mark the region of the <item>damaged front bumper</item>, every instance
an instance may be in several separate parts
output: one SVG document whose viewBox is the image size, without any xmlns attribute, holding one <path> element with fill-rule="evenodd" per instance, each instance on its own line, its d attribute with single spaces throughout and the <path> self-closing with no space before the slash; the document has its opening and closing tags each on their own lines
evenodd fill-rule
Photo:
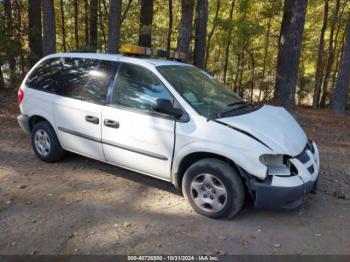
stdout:
<svg viewBox="0 0 350 262">
<path fill-rule="evenodd" d="M 303 203 L 305 195 L 308 193 L 316 193 L 319 179 L 319 169 L 320 165 L 319 160 L 319 152 L 315 143 L 310 141 L 301 154 L 289 159 L 290 165 L 291 163 L 295 172 L 287 177 L 280 169 L 270 171 L 268 177 L 263 181 L 254 180 L 252 186 L 254 194 L 255 203 L 255 207 L 259 208 L 282 209 L 293 209 L 299 206 Z"/>
</svg>

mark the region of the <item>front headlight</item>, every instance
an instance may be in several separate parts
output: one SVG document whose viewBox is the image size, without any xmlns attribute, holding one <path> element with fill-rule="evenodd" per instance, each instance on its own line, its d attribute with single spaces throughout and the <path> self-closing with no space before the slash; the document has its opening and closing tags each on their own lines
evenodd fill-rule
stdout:
<svg viewBox="0 0 350 262">
<path fill-rule="evenodd" d="M 272 155 L 268 154 L 266 155 L 262 155 L 260 158 L 260 162 L 267 166 L 268 171 L 268 175 L 285 176 L 297 175 L 298 173 L 297 169 L 296 168 L 289 160 L 291 157 L 287 155 Z"/>
</svg>

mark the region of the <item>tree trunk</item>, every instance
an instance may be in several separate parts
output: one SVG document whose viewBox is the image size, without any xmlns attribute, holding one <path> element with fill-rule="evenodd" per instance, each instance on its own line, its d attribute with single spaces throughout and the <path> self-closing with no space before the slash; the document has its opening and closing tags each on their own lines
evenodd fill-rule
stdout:
<svg viewBox="0 0 350 262">
<path fill-rule="evenodd" d="M 230 28 L 228 34 L 228 38 L 226 44 L 225 53 L 224 70 L 224 83 L 226 83 L 226 79 L 228 66 L 229 55 L 229 51 L 231 43 L 232 33 L 232 28 Z M 235 0 L 232 0 L 231 2 L 229 18 L 231 22 L 233 17 L 233 13 L 235 2 Z"/>
<path fill-rule="evenodd" d="M 138 43 L 140 46 L 151 47 L 152 41 L 152 31 L 153 11 L 153 0 L 141 0 L 140 22 L 139 35 L 139 41 Z"/>
<path fill-rule="evenodd" d="M 271 17 L 269 18 L 268 27 L 265 36 L 264 53 L 263 64 L 263 68 L 261 77 L 261 81 L 259 87 L 259 91 L 258 102 L 260 102 L 262 94 L 262 91 L 261 86 L 264 82 L 265 79 L 266 69 L 267 58 L 269 46 L 269 41 L 271 30 L 271 22 L 272 18 Z"/>
<path fill-rule="evenodd" d="M 90 15 L 89 20 L 90 18 L 89 29 L 89 38 L 90 44 L 89 42 L 89 47 L 92 51 L 96 51 L 97 49 L 97 40 L 98 34 L 97 36 L 98 16 L 98 0 L 91 0 L 90 3 Z"/>
<path fill-rule="evenodd" d="M 338 49 L 338 51 L 336 57 L 336 63 L 334 71 L 332 77 L 332 82 L 331 86 L 332 90 L 334 90 L 336 79 L 339 72 L 340 63 L 341 61 L 344 48 L 344 45 L 346 33 L 345 31 L 342 37 L 341 44 L 341 45 Z"/>
<path fill-rule="evenodd" d="M 120 24 L 122 24 L 125 19 L 128 12 L 130 8 L 131 4 L 133 0 L 128 0 L 128 3 L 122 15 Z"/>
<path fill-rule="evenodd" d="M 319 44 L 318 51 L 317 61 L 315 77 L 314 95 L 313 100 L 313 107 L 315 110 L 318 106 L 320 97 L 321 86 L 322 82 L 323 68 L 323 58 L 325 42 L 324 39 L 326 28 L 327 30 L 328 18 L 329 0 L 325 0 L 324 7 L 324 12 L 323 23 L 321 31 Z"/>
<path fill-rule="evenodd" d="M 1 64 L 0 66 L 0 90 L 4 89 L 5 88 L 5 84 L 3 74 L 1 67 Z"/>
<path fill-rule="evenodd" d="M 238 92 L 239 96 L 243 97 L 244 93 L 243 86 L 242 87 L 243 76 L 245 55 L 245 50 L 243 49 L 241 57 L 241 61 L 240 68 L 238 84 Z"/>
<path fill-rule="evenodd" d="M 14 44 L 13 37 L 14 39 L 13 28 L 13 19 L 12 14 L 13 10 L 12 5 L 12 1 L 10 0 L 6 0 L 2 3 L 4 4 L 4 8 L 6 20 L 6 27 L 7 43 L 8 45 L 12 45 Z M 6 58 L 9 64 L 10 72 L 10 82 L 11 84 L 15 84 L 16 80 L 16 66 L 15 51 L 12 46 L 6 52 Z"/>
<path fill-rule="evenodd" d="M 236 66 L 235 79 L 233 85 L 232 90 L 237 93 L 237 85 L 239 76 L 239 72 L 241 71 L 239 71 L 241 60 L 241 53 L 239 53 L 237 57 L 237 62 Z"/>
<path fill-rule="evenodd" d="M 251 92 L 250 101 L 251 105 L 253 103 L 254 87 L 255 70 L 255 63 L 254 50 L 252 49 L 250 53 L 251 59 Z"/>
<path fill-rule="evenodd" d="M 346 34 L 344 46 L 340 66 L 338 77 L 336 81 L 331 107 L 333 112 L 340 113 L 345 113 L 348 97 L 350 81 L 350 16 L 349 16 L 347 24 Z"/>
<path fill-rule="evenodd" d="M 41 0 L 29 0 L 28 7 L 28 28 L 29 36 L 28 34 L 29 46 L 30 51 L 29 60 L 30 66 L 33 66 L 42 56 L 42 32 L 41 9 Z"/>
<path fill-rule="evenodd" d="M 84 17 L 84 21 L 85 37 L 85 43 L 86 47 L 90 46 L 89 31 L 89 4 L 88 0 L 84 0 L 84 10 L 85 12 Z"/>
<path fill-rule="evenodd" d="M 171 37 L 172 33 L 173 19 L 172 5 L 172 0 L 168 0 L 169 18 L 168 30 L 167 41 L 167 47 L 168 55 L 170 54 L 171 44 Z"/>
<path fill-rule="evenodd" d="M 99 0 L 98 3 L 98 7 L 99 23 L 100 29 L 102 36 L 102 38 L 104 50 L 105 53 L 107 50 L 107 42 L 106 35 L 105 31 L 103 18 L 104 16 L 101 3 L 105 6 L 106 6 L 104 2 L 106 1 L 104 0 Z M 107 16 L 109 17 L 108 12 L 107 10 L 106 15 Z"/>
<path fill-rule="evenodd" d="M 320 105 L 323 109 L 326 105 L 329 97 L 328 84 L 333 65 L 334 61 L 335 52 L 334 47 L 334 34 L 336 23 L 337 25 L 339 11 L 340 7 L 340 0 L 337 0 L 335 10 L 333 16 L 330 30 L 329 47 L 329 53 L 326 70 L 323 84 L 322 89 L 322 94 L 321 98 Z"/>
<path fill-rule="evenodd" d="M 108 48 L 107 46 L 108 53 L 118 53 L 119 44 L 120 40 L 120 32 L 121 18 L 122 0 L 112 0 L 110 4 L 109 19 L 108 43 Z"/>
<path fill-rule="evenodd" d="M 339 41 L 339 36 L 342 26 L 342 17 L 345 9 L 349 0 L 346 0 L 343 6 L 340 11 L 338 18 L 337 28 L 335 36 L 334 48 L 334 52 L 335 64 L 333 72 L 332 71 L 330 90 L 334 90 L 335 83 L 337 74 L 338 73 L 341 56 L 343 51 L 343 47 L 345 39 L 346 32 L 343 32 L 340 43 L 341 46 L 338 49 Z"/>
<path fill-rule="evenodd" d="M 276 76 L 275 97 L 277 104 L 289 108 L 295 107 L 295 97 L 299 63 L 302 40 L 307 6 L 307 0 L 285 0 L 279 43 L 279 48 L 277 64 Z"/>
<path fill-rule="evenodd" d="M 197 2 L 196 13 L 196 20 L 195 37 L 194 58 L 193 56 L 194 62 L 193 60 L 194 65 L 202 69 L 206 68 L 205 67 L 205 60 L 206 44 L 207 32 L 208 10 L 208 0 L 202 0 Z"/>
<path fill-rule="evenodd" d="M 217 0 L 216 10 L 213 22 L 213 25 L 211 30 L 208 35 L 207 44 L 206 55 L 205 64 L 205 68 L 207 68 L 208 61 L 209 57 L 209 53 L 210 47 L 211 39 L 214 33 L 217 26 L 217 20 L 220 8 L 220 0 Z"/>
<path fill-rule="evenodd" d="M 179 45 L 177 47 L 178 51 L 183 52 L 186 54 L 186 60 L 188 61 L 190 57 L 190 46 L 192 30 L 193 16 L 194 4 L 194 0 L 182 0 L 181 3 L 181 19 L 179 33 L 177 44 Z"/>
<path fill-rule="evenodd" d="M 63 1 L 64 0 L 60 0 L 60 7 L 61 19 L 61 23 L 62 39 L 62 46 L 65 53 L 67 51 L 66 42 L 65 24 L 64 12 Z"/>
<path fill-rule="evenodd" d="M 75 44 L 75 49 L 78 50 L 79 50 L 79 36 L 78 21 L 79 17 L 78 16 L 78 9 L 79 7 L 78 0 L 74 0 L 74 28 Z"/>
<path fill-rule="evenodd" d="M 53 0 L 44 0 L 46 1 L 42 1 L 43 15 L 43 55 L 45 56 L 56 52 L 56 38 L 55 17 L 55 13 Z"/>
<path fill-rule="evenodd" d="M 25 74 L 25 63 L 24 54 L 22 46 L 23 39 L 22 36 L 22 14 L 21 10 L 23 9 L 22 2 L 17 1 L 19 0 L 14 0 L 15 6 L 16 4 L 17 14 L 17 40 L 18 50 L 20 59 L 19 64 L 21 69 L 21 73 L 20 78 L 23 78 Z"/>
</svg>

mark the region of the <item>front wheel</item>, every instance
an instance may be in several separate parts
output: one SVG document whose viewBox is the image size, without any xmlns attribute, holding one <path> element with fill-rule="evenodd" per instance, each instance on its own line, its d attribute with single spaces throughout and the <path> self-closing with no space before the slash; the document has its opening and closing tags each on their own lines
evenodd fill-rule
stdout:
<svg viewBox="0 0 350 262">
<path fill-rule="evenodd" d="M 213 218 L 231 218 L 239 212 L 243 206 L 245 195 L 243 183 L 238 173 L 228 164 L 223 161 L 216 159 L 203 159 L 196 162 L 189 167 L 185 173 L 182 184 L 182 189 L 186 199 L 194 210 L 198 213 L 205 216 Z"/>
</svg>

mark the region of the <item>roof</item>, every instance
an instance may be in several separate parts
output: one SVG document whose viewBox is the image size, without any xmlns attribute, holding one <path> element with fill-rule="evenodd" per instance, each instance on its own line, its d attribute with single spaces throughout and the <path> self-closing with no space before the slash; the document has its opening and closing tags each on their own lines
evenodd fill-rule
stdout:
<svg viewBox="0 0 350 262">
<path fill-rule="evenodd" d="M 113 54 L 95 53 L 77 53 L 71 52 L 73 53 L 58 53 L 49 55 L 45 58 L 63 57 L 71 57 L 84 58 L 88 58 L 99 59 L 116 61 L 123 55 L 117 54 Z"/>
<path fill-rule="evenodd" d="M 139 58 L 142 60 L 150 63 L 154 65 L 154 66 L 171 65 L 180 65 L 184 66 L 186 65 L 188 66 L 189 64 L 184 63 L 176 61 L 163 59 L 159 59 L 145 58 Z"/>
<path fill-rule="evenodd" d="M 58 53 L 49 55 L 44 58 L 65 57 L 70 57 L 89 58 L 107 60 L 116 61 L 120 59 L 122 57 L 129 57 L 129 56 L 118 54 L 93 53 L 77 53 L 71 52 L 73 53 Z M 184 63 L 171 60 L 161 59 L 148 58 L 136 57 L 132 57 L 149 63 L 155 66 L 170 65 L 180 65 L 184 66 L 186 65 L 188 66 L 189 64 Z"/>
</svg>

